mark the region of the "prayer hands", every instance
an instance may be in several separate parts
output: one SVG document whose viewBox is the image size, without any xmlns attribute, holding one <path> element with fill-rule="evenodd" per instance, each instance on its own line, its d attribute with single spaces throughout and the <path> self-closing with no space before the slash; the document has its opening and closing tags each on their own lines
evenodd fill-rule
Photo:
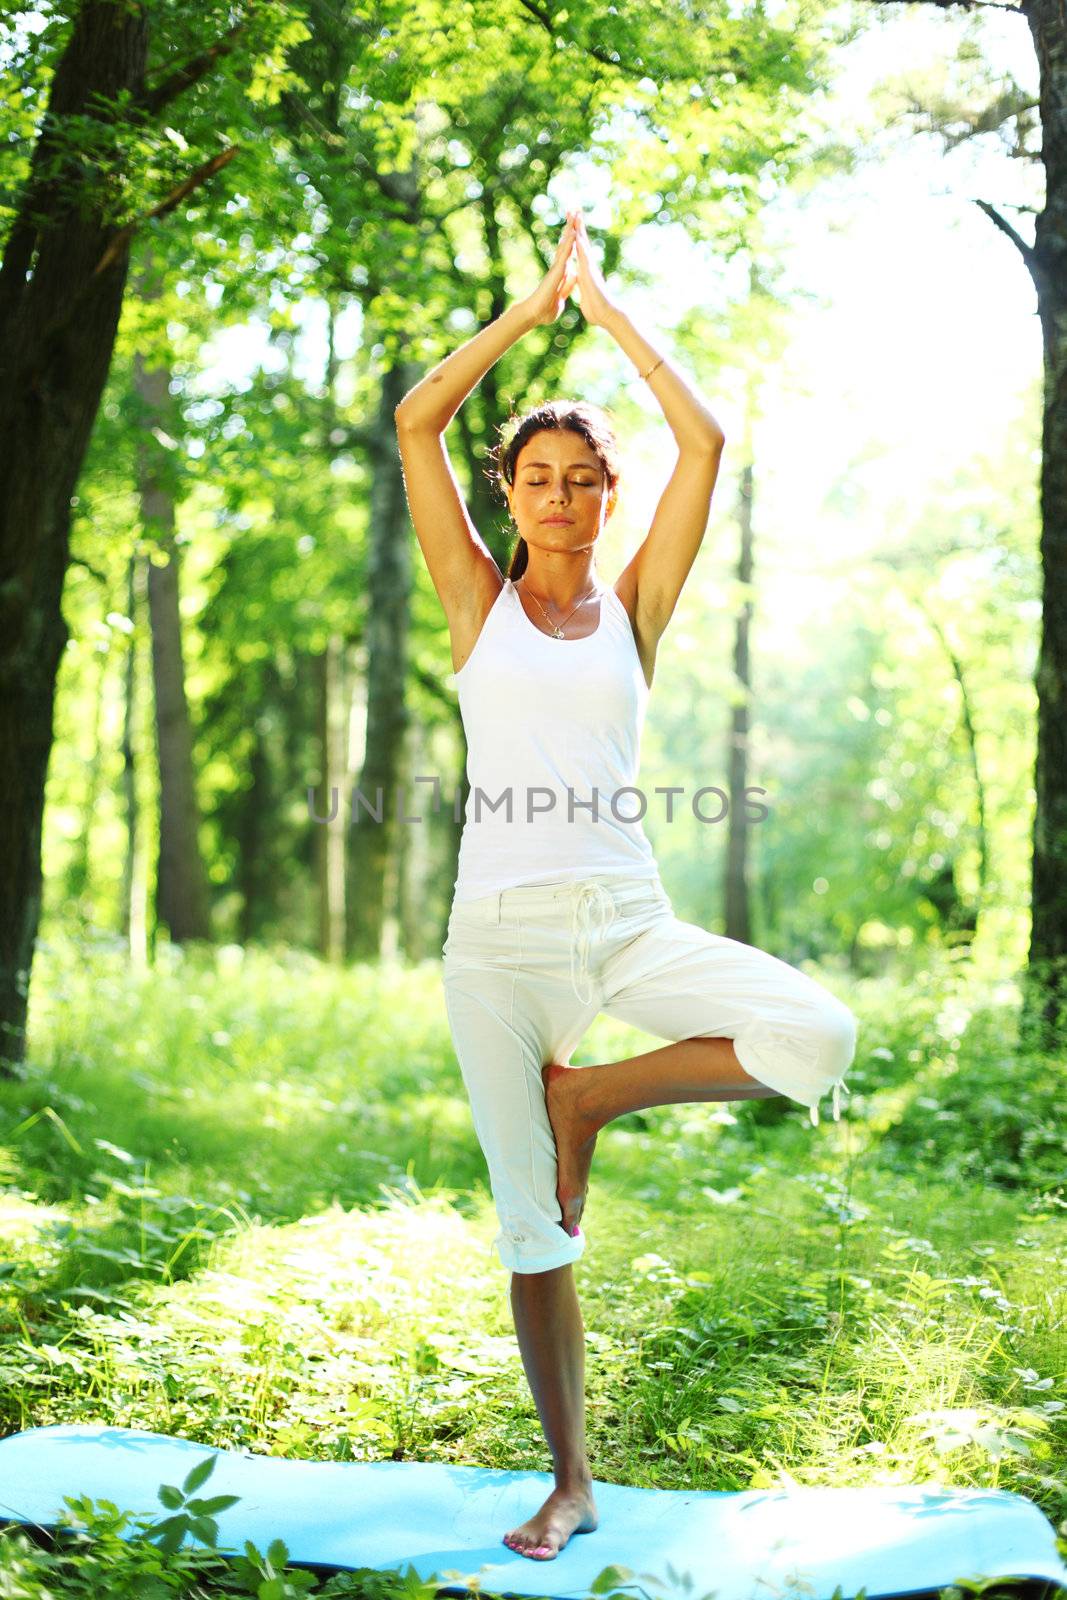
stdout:
<svg viewBox="0 0 1067 1600">
<path fill-rule="evenodd" d="M 580 209 L 570 215 L 576 223 L 575 254 L 577 273 L 577 286 L 580 296 L 580 308 L 587 322 L 593 325 L 604 326 L 611 315 L 617 308 L 608 297 L 604 280 L 591 253 L 583 215 Z"/>
<path fill-rule="evenodd" d="M 581 311 L 589 324 L 603 326 L 616 308 L 607 295 L 604 281 L 590 251 L 589 242 L 581 210 L 568 213 L 553 263 L 536 290 L 522 302 L 536 323 L 550 323 L 557 320 L 567 299 L 575 288 L 579 290 Z"/>
</svg>

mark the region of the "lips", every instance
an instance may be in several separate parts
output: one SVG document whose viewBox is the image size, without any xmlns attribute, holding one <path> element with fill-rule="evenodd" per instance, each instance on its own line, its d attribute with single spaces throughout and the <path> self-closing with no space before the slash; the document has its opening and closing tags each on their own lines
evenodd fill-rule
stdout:
<svg viewBox="0 0 1067 1600">
<path fill-rule="evenodd" d="M 542 519 L 542 524 L 549 524 L 572 525 L 572 519 L 568 519 L 557 517 Z"/>
</svg>

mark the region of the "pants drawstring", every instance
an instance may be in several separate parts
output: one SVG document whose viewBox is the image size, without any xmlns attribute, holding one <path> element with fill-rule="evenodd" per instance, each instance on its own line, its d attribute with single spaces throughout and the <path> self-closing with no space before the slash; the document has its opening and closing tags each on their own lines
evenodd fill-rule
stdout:
<svg viewBox="0 0 1067 1600">
<path fill-rule="evenodd" d="M 571 946 L 571 970 L 572 986 L 577 997 L 584 1004 L 592 999 L 593 988 L 588 969 L 590 934 L 594 912 L 600 912 L 600 931 L 605 934 L 615 921 L 616 911 L 614 896 L 602 885 L 594 882 L 581 884 L 574 892 Z M 575 979 L 575 948 L 580 952 L 578 975 L 588 988 L 588 994 L 582 994 Z"/>
<path fill-rule="evenodd" d="M 851 1090 L 848 1084 L 841 1079 L 836 1079 L 832 1086 L 832 1105 L 833 1121 L 840 1122 L 840 1096 L 842 1090 L 851 1097 Z M 813 1126 L 819 1126 L 819 1112 L 817 1103 L 809 1107 L 810 1120 Z"/>
</svg>

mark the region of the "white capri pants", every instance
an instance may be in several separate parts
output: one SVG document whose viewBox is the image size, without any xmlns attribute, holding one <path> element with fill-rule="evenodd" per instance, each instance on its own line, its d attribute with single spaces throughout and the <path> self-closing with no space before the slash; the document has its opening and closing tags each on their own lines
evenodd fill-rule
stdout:
<svg viewBox="0 0 1067 1600">
<path fill-rule="evenodd" d="M 585 1251 L 585 1235 L 567 1235 L 556 1193 L 557 1158 L 540 1069 L 551 1061 L 566 1063 L 593 1019 L 601 1012 L 670 1042 L 696 1037 L 728 1037 L 745 1072 L 777 1092 L 809 1106 L 812 1124 L 818 1124 L 818 1101 L 832 1087 L 834 1120 L 840 1120 L 839 1090 L 856 1051 L 857 1023 L 849 1008 L 806 974 L 761 950 L 678 919 L 660 879 L 597 877 L 509 888 L 452 906 L 443 955 L 444 994 L 450 1031 L 488 1171 L 500 1229 L 493 1241 L 504 1267 L 519 1273 L 543 1272 L 576 1261 Z"/>
</svg>

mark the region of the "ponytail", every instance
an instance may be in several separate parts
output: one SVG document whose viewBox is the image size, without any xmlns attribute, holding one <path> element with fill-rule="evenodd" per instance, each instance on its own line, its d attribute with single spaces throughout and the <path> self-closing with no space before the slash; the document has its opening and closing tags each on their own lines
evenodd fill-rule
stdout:
<svg viewBox="0 0 1067 1600">
<path fill-rule="evenodd" d="M 529 556 L 529 548 L 524 538 L 520 535 L 517 539 L 510 561 L 506 575 L 513 583 L 520 579 L 528 566 Z"/>
</svg>

